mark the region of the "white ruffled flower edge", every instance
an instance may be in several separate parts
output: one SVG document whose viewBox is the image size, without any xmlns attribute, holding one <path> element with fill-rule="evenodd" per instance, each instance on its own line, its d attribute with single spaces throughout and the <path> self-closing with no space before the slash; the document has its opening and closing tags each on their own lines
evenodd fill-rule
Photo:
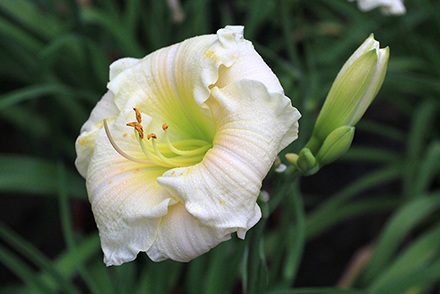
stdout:
<svg viewBox="0 0 440 294">
<path fill-rule="evenodd" d="M 158 261 L 170 258 L 179 261 L 188 261 L 208 251 L 219 243 L 230 238 L 232 232 L 236 232 L 240 238 L 260 219 L 261 213 L 256 201 L 263 180 L 279 152 L 297 137 L 299 113 L 290 103 L 276 77 L 254 49 L 251 43 L 243 38 L 243 27 L 228 27 L 218 31 L 216 35 L 199 36 L 157 51 L 140 60 L 129 58 L 119 60 L 112 64 L 108 92 L 93 110 L 89 119 L 84 125 L 76 144 L 77 154 L 76 166 L 81 175 L 85 177 L 89 197 L 100 234 L 105 264 L 118 265 L 135 259 L 139 252 L 146 252 L 152 260 Z M 188 126 L 195 125 L 200 128 L 200 136 L 209 136 L 213 130 L 213 146 L 205 155 L 201 162 L 192 166 L 177 168 L 145 168 L 120 156 L 112 147 L 103 128 L 102 120 L 107 118 L 110 131 L 119 147 L 134 157 L 142 158 L 143 154 L 132 132 L 127 135 L 126 123 L 134 120 L 133 106 L 139 108 L 142 113 L 144 129 L 148 132 L 159 132 L 158 127 L 165 121 L 175 129 L 173 139 L 188 138 L 195 130 Z"/>
<path fill-rule="evenodd" d="M 374 9 L 380 7 L 382 13 L 386 15 L 401 15 L 406 13 L 406 9 L 403 3 L 403 0 L 357 0 L 357 3 L 360 10 L 365 11 L 369 11 Z M 351 2 L 356 1 L 354 0 L 347 0 Z"/>
</svg>

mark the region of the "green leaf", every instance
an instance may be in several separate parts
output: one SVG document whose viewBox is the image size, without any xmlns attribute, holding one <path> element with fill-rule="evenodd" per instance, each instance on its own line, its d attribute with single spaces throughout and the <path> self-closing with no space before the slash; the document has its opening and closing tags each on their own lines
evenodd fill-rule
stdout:
<svg viewBox="0 0 440 294">
<path fill-rule="evenodd" d="M 59 288 L 63 289 L 66 293 L 75 294 L 79 294 L 79 291 L 61 274 L 57 270 L 49 259 L 45 256 L 36 248 L 30 243 L 23 239 L 5 225 L 2 223 L 0 223 L 0 238 L 12 247 L 13 247 L 40 268 L 46 271 L 50 276 L 57 284 Z"/>
<path fill-rule="evenodd" d="M 287 254 L 284 265 L 283 276 L 284 281 L 288 282 L 292 285 L 295 278 L 299 268 L 306 240 L 306 220 L 305 209 L 301 193 L 299 189 L 299 185 L 295 185 L 293 191 L 286 196 L 288 201 L 292 203 L 292 204 L 288 206 L 295 210 L 288 214 L 294 216 L 294 226 L 287 233 Z"/>
<path fill-rule="evenodd" d="M 414 180 L 413 188 L 411 192 L 411 195 L 417 196 L 428 192 L 428 190 L 433 181 L 438 175 L 440 168 L 439 161 L 440 163 L 440 141 L 438 140 L 431 143 L 428 147 L 426 151 L 420 164 L 419 172 Z"/>
<path fill-rule="evenodd" d="M 266 221 L 265 219 L 261 219 L 259 223 L 250 231 L 248 233 L 246 237 L 246 243 L 245 260 L 244 265 L 245 267 L 243 275 L 243 285 L 244 293 L 249 294 L 259 294 L 264 293 L 267 286 L 267 271 L 263 243 L 263 232 Z"/>
<path fill-rule="evenodd" d="M 308 238 L 313 238 L 329 227 L 328 224 L 332 224 L 331 218 L 338 218 L 339 209 L 344 206 L 347 201 L 353 197 L 364 191 L 385 183 L 395 180 L 401 176 L 402 170 L 398 167 L 391 166 L 373 172 L 364 176 L 350 185 L 323 203 L 307 217 L 307 225 L 306 230 Z"/>
<path fill-rule="evenodd" d="M 408 288 L 414 286 L 420 286 L 421 280 L 424 277 L 419 275 L 420 272 L 426 270 L 432 263 L 435 257 L 437 257 L 440 250 L 440 225 L 438 225 L 422 235 L 411 243 L 396 259 L 385 271 L 383 271 L 371 285 L 369 290 L 373 293 L 394 294 L 403 293 L 401 292 L 396 292 L 396 288 L 390 287 L 390 283 L 404 284 L 407 279 L 414 276 L 416 276 L 408 286 Z M 440 277 L 440 273 L 439 272 L 437 276 Z"/>
<path fill-rule="evenodd" d="M 366 267 L 364 278 L 363 277 L 364 284 L 370 284 L 372 279 L 378 276 L 381 276 L 383 268 L 389 264 L 391 259 L 401 245 L 405 237 L 422 221 L 431 215 L 436 210 L 440 207 L 440 195 L 435 196 L 426 197 L 408 202 L 398 210 L 388 222 L 381 235 L 375 247 L 375 252 L 367 268 Z"/>
<path fill-rule="evenodd" d="M 35 291 L 35 293 L 52 293 L 51 289 L 46 285 L 39 280 L 35 274 L 35 271 L 23 261 L 19 258 L 12 252 L 4 247 L 0 245 L 0 261 L 8 268 L 27 285 L 27 286 Z"/>
<path fill-rule="evenodd" d="M 58 191 L 57 178 L 57 165 L 51 161 L 27 156 L 9 156 L 0 154 L 0 191 L 4 192 L 23 193 L 46 195 L 57 195 Z M 85 199 L 87 195 L 85 189 L 85 182 L 77 173 L 69 172 L 68 175 L 69 180 L 66 184 L 67 193 L 73 197 Z"/>
<path fill-rule="evenodd" d="M 0 3 L 0 10 L 30 31 L 35 32 L 39 36 L 47 40 L 51 39 L 60 34 L 64 29 L 66 23 L 57 19 L 56 15 L 48 12 L 45 13 L 44 10 L 37 6 L 34 1 L 20 0 L 2 0 Z"/>
<path fill-rule="evenodd" d="M 299 289 L 294 289 L 276 290 L 268 292 L 268 294 L 366 294 L 371 293 L 365 291 L 352 289 L 348 289 L 328 288 L 297 288 Z"/>
<path fill-rule="evenodd" d="M 70 95 L 72 94 L 72 90 L 62 85 L 58 84 L 37 84 L 28 87 L 19 89 L 0 96 L 0 110 L 4 110 L 12 106 L 27 100 L 40 98 L 41 96 L 50 95 L 55 95 L 59 94 Z"/>
</svg>

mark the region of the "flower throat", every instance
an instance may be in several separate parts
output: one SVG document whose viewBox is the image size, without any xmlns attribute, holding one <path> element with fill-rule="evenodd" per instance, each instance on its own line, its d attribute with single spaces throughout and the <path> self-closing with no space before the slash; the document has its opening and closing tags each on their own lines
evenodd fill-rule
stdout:
<svg viewBox="0 0 440 294">
<path fill-rule="evenodd" d="M 141 114 L 137 108 L 133 108 L 136 114 L 136 121 L 126 125 L 134 128 L 135 136 L 140 145 L 141 148 L 147 159 L 133 157 L 122 150 L 116 143 L 111 135 L 106 119 L 103 121 L 106 134 L 112 146 L 120 155 L 129 160 L 142 164 L 152 166 L 159 166 L 172 168 L 190 166 L 201 162 L 205 154 L 213 145 L 207 141 L 196 139 L 191 139 L 171 142 L 167 131 L 169 127 L 165 122 L 162 126 L 162 130 L 164 131 L 165 143 L 157 143 L 157 135 L 153 133 L 148 134 L 145 139 L 149 142 L 145 142 L 144 130 L 141 124 L 142 120 Z"/>
</svg>

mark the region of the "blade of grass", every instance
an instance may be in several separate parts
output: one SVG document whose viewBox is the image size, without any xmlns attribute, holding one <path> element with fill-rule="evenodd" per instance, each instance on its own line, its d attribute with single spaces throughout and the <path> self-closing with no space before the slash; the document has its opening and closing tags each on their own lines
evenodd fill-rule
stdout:
<svg viewBox="0 0 440 294">
<path fill-rule="evenodd" d="M 53 263 L 42 253 L 30 243 L 23 239 L 1 222 L 0 223 L 0 238 L 4 240 L 8 244 L 12 247 L 16 248 L 16 250 L 24 255 L 31 261 L 36 265 L 43 270 L 47 271 L 50 276 L 56 281 L 58 287 L 63 290 L 67 293 L 73 294 L 77 294 L 81 293 L 70 283 L 70 281 L 63 276 L 57 270 Z"/>
<path fill-rule="evenodd" d="M 322 223 L 310 228 L 313 231 L 310 233 L 312 237 L 333 227 L 347 220 L 372 214 L 373 213 L 387 212 L 391 211 L 397 207 L 401 203 L 400 199 L 381 199 L 383 198 L 376 199 L 371 199 L 359 200 L 352 203 L 346 204 L 340 207 L 333 212 L 329 214 L 325 222 Z"/>
<path fill-rule="evenodd" d="M 244 258 L 245 257 L 243 279 L 243 292 L 247 294 L 259 294 L 264 293 L 267 286 L 267 272 L 265 256 L 263 248 L 263 231 L 266 223 L 266 219 L 262 218 L 259 222 L 253 229 L 249 231 L 246 237 L 246 248 Z"/>
<path fill-rule="evenodd" d="M 374 255 L 373 255 L 369 264 L 365 270 L 363 278 L 363 284 L 370 284 L 372 280 L 382 273 L 383 268 L 389 263 L 392 257 L 401 245 L 404 239 L 418 224 L 429 216 L 440 207 L 440 195 L 435 196 L 425 197 L 411 201 L 398 209 L 388 222 L 379 239 L 376 246 Z"/>
<path fill-rule="evenodd" d="M 64 95 L 68 94 L 68 95 L 72 94 L 72 90 L 62 85 L 58 84 L 36 84 L 38 85 L 33 85 L 10 92 L 6 94 L 0 96 L 0 110 L 4 110 L 12 106 L 27 100 L 40 98 L 41 96 L 50 95 L 55 95 L 59 94 Z"/>
<path fill-rule="evenodd" d="M 60 256 L 56 258 L 53 263 L 58 273 L 66 279 L 71 280 L 75 277 L 77 273 L 76 264 L 81 263 L 85 264 L 88 261 L 93 257 L 97 256 L 100 251 L 99 234 L 93 234 L 80 242 L 77 247 L 77 252 L 75 253 L 68 251 L 63 252 Z M 53 278 L 51 273 L 47 271 L 43 270 L 43 272 L 39 275 L 39 279 L 49 286 L 53 289 L 56 289 L 57 285 L 57 281 Z"/>
<path fill-rule="evenodd" d="M 252 5 L 248 6 L 247 13 L 246 17 L 243 23 L 245 27 L 246 38 L 250 40 L 256 39 L 257 34 L 262 25 L 269 20 L 276 6 L 275 2 L 271 0 L 259 0 L 255 1 L 254 0 Z"/>
<path fill-rule="evenodd" d="M 396 293 L 394 289 L 389 289 L 389 284 L 393 282 L 400 284 L 410 277 L 414 275 L 417 277 L 419 272 L 427 269 L 430 265 L 435 257 L 437 256 L 440 249 L 440 224 L 422 235 L 413 241 L 396 259 L 385 271 L 383 271 L 371 285 L 368 289 L 373 293 Z M 419 284 L 418 279 L 415 279 L 412 284 Z M 389 291 L 384 292 L 385 288 Z"/>
<path fill-rule="evenodd" d="M 12 252 L 4 247 L 0 245 L 0 259 L 2 262 L 2 264 L 8 268 L 27 285 L 29 289 L 33 289 L 37 293 L 53 293 L 53 291 L 46 285 L 39 280 L 35 274 L 35 271 L 31 269 L 28 265 L 19 258 Z"/>
<path fill-rule="evenodd" d="M 41 50 L 44 45 L 44 43 L 28 33 L 15 25 L 11 22 L 0 16 L 0 34 L 2 34 L 12 38 L 18 43 L 25 48 L 35 54 Z"/>
<path fill-rule="evenodd" d="M 403 188 L 404 188 L 404 193 L 407 197 L 416 196 L 411 194 L 416 176 L 419 170 L 419 162 L 423 148 L 424 149 L 426 137 L 432 127 L 435 118 L 436 104 L 435 100 L 425 100 L 416 110 L 413 116 L 411 128 L 407 143 L 407 157 L 405 161 L 406 163 Z"/>
<path fill-rule="evenodd" d="M 346 201 L 364 191 L 374 187 L 397 179 L 401 176 L 402 172 L 401 168 L 393 166 L 391 166 L 373 172 L 361 178 L 345 188 L 344 190 L 338 193 L 322 204 L 307 217 L 307 225 L 306 230 L 308 238 L 313 238 L 323 231 L 330 219 L 338 215 L 338 210 L 343 206 Z"/>
<path fill-rule="evenodd" d="M 0 10 L 16 22 L 25 27 L 29 31 L 33 32 L 45 40 L 49 40 L 60 34 L 64 29 L 66 23 L 56 19 L 56 14 L 46 13 L 41 9 L 38 8 L 36 4 L 32 1 L 20 0 L 22 1 L 12 0 L 2 0 L 0 3 Z"/>
<path fill-rule="evenodd" d="M 440 168 L 439 164 L 440 160 L 440 141 L 433 141 L 428 147 L 424 157 L 420 165 L 419 172 L 416 177 L 414 181 L 413 188 L 411 192 L 412 195 L 420 195 L 427 192 L 432 182 L 438 175 Z"/>
<path fill-rule="evenodd" d="M 0 153 L 0 191 L 19 193 L 27 193 L 45 195 L 56 195 L 58 191 L 57 183 L 53 180 L 57 178 L 57 168 L 56 164 L 47 160 L 25 156 L 15 156 L 1 155 Z M 69 180 L 66 186 L 69 194 L 73 197 L 85 199 L 86 195 L 84 181 L 80 176 L 75 173 L 71 172 L 68 174 Z"/>
<path fill-rule="evenodd" d="M 401 160 L 401 156 L 400 156 L 394 152 L 386 150 L 382 148 L 377 148 L 363 147 L 353 146 L 339 159 L 341 160 L 354 162 L 352 161 L 364 161 L 370 163 L 387 163 L 389 164 L 394 162 L 395 163 Z"/>
<path fill-rule="evenodd" d="M 81 11 L 81 16 L 84 22 L 89 25 L 97 25 L 112 36 L 122 51 L 123 55 L 132 57 L 137 58 L 142 58 L 145 54 L 144 50 L 141 48 L 134 35 L 126 31 L 124 26 L 121 24 L 119 19 L 114 19 L 107 17 L 106 11 L 102 11 L 95 8 L 88 8 Z"/>
<path fill-rule="evenodd" d="M 72 229 L 71 216 L 69 211 L 68 196 L 68 192 L 66 188 L 67 184 L 67 179 L 66 170 L 64 166 L 60 162 L 57 167 L 58 177 L 58 192 L 60 205 L 60 214 L 64 237 L 68 250 L 73 256 L 78 256 L 77 248 L 75 242 L 74 233 Z M 105 293 L 99 289 L 89 273 L 86 269 L 85 265 L 81 261 L 83 260 L 75 258 L 76 263 L 75 266 L 77 269 L 79 274 L 89 289 L 90 293 L 94 294 Z"/>
<path fill-rule="evenodd" d="M 288 199 L 291 203 L 289 206 L 292 211 L 288 214 L 294 216 L 294 229 L 289 230 L 288 235 L 288 240 L 287 255 L 284 266 L 283 277 L 284 281 L 289 282 L 291 286 L 294 281 L 299 268 L 306 240 L 306 220 L 305 209 L 301 193 L 299 187 L 298 183 L 293 187 L 293 191 L 287 195 Z"/>
<path fill-rule="evenodd" d="M 322 287 L 323 288 L 302 288 L 294 289 L 276 290 L 268 292 L 268 294 L 340 294 L 364 294 L 371 293 L 366 291 L 351 289 L 326 288 Z"/>
</svg>

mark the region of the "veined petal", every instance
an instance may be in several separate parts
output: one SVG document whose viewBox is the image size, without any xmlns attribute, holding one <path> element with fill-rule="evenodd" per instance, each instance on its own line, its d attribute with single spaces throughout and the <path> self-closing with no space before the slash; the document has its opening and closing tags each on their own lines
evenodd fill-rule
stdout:
<svg viewBox="0 0 440 294">
<path fill-rule="evenodd" d="M 154 261 L 161 261 L 169 258 L 177 261 L 186 262 L 205 253 L 220 243 L 229 239 L 229 235 L 219 239 L 215 237 L 211 228 L 199 225 L 195 218 L 190 215 L 182 203 L 177 204 L 169 207 L 168 214 L 162 218 L 162 221 L 158 232 L 156 241 L 152 246 L 147 253 L 150 258 Z"/>
<path fill-rule="evenodd" d="M 99 231 L 107 265 L 116 265 L 135 259 L 138 252 L 144 251 L 155 261 L 169 258 L 181 261 L 188 261 L 208 251 L 219 243 L 230 238 L 231 233 L 236 232 L 240 238 L 244 238 L 246 231 L 258 222 L 262 214 L 256 202 L 263 180 L 276 158 L 277 154 L 297 137 L 299 113 L 284 94 L 278 79 L 255 51 L 251 43 L 243 39 L 243 27 L 233 26 L 218 30 L 216 35 L 199 36 L 154 52 L 142 59 L 126 58 L 112 63 L 110 71 L 109 94 L 95 108 L 95 112 L 83 128 L 79 140 L 77 165 L 82 175 L 86 177 L 88 193 Z M 141 134 L 145 134 L 147 138 L 141 141 Z M 105 131 L 102 121 L 106 118 Z"/>
<path fill-rule="evenodd" d="M 198 139 L 212 140 L 214 133 L 213 126 L 209 111 L 204 104 L 210 94 L 209 86 L 217 81 L 219 74 L 219 70 L 221 66 L 229 67 L 235 62 L 239 55 L 238 43 L 243 42 L 242 30 L 226 28 L 218 31 L 217 35 L 209 35 L 192 38 L 180 43 L 157 51 L 136 62 L 134 59 L 122 59 L 112 64 L 111 69 L 111 79 L 108 87 L 115 95 L 115 101 L 120 109 L 129 108 L 134 104 L 143 112 L 155 119 L 150 132 L 154 132 L 160 129 L 161 124 L 165 122 L 174 127 L 172 133 L 178 133 L 180 138 L 195 138 L 194 133 Z"/>
<path fill-rule="evenodd" d="M 95 146 L 95 141 L 98 130 L 102 127 L 102 123 L 103 119 L 117 116 L 120 111 L 114 102 L 114 94 L 109 90 L 96 105 L 86 123 L 81 127 L 81 133 L 76 142 L 75 148 L 76 146 L 77 157 L 75 164 L 80 174 L 86 179 L 88 166 Z"/>
<path fill-rule="evenodd" d="M 240 238 L 244 238 L 245 232 L 254 225 L 261 218 L 261 213 L 256 201 L 263 179 L 272 165 L 282 147 L 283 136 L 290 135 L 289 142 L 295 139 L 297 132 L 297 121 L 300 115 L 298 111 L 292 107 L 288 98 L 279 93 L 269 93 L 263 84 L 254 80 L 243 80 L 220 89 L 216 87 L 212 89 L 212 95 L 207 102 L 212 112 L 216 127 L 216 134 L 213 148 L 207 152 L 202 162 L 194 166 L 170 170 L 157 179 L 160 185 L 164 187 L 184 203 L 188 212 L 198 220 L 201 225 L 213 228 L 217 238 L 222 238 L 237 230 Z"/>
<path fill-rule="evenodd" d="M 176 203 L 172 196 L 164 189 L 157 184 L 156 178 L 164 172 L 165 168 L 144 166 L 126 159 L 118 154 L 110 144 L 105 132 L 101 127 L 96 137 L 95 148 L 88 168 L 86 185 L 96 222 L 99 229 L 101 240 L 101 245 L 105 255 L 104 260 L 107 265 L 118 265 L 135 259 L 138 252 L 148 250 L 154 242 L 161 219 L 168 211 L 168 205 Z M 139 158 L 144 156 L 133 134 L 133 130 L 124 125 L 135 118 L 131 111 L 122 111 L 120 115 L 113 121 L 109 125 L 114 140 L 122 149 L 131 155 Z"/>
</svg>

